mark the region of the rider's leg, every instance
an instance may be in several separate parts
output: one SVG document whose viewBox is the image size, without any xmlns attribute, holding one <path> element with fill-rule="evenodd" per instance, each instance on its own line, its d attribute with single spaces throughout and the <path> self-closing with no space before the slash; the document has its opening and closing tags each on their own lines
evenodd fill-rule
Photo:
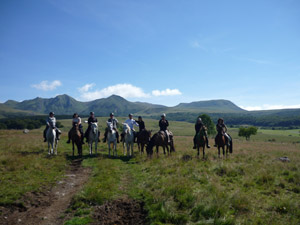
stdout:
<svg viewBox="0 0 300 225">
<path fill-rule="evenodd" d="M 196 134 L 193 139 L 193 143 L 194 143 L 193 149 L 196 149 Z"/>
<path fill-rule="evenodd" d="M 58 128 L 55 128 L 57 138 L 56 136 L 57 141 L 58 140 L 60 140 L 60 136 L 61 132 Z"/>
<path fill-rule="evenodd" d="M 120 143 L 119 138 L 119 131 L 118 133 L 117 129 L 115 129 L 116 133 L 117 143 Z M 122 139 L 122 137 L 120 138 Z M 121 140 L 121 141 L 122 141 L 123 140 Z"/>
<path fill-rule="evenodd" d="M 206 139 L 206 144 L 207 148 L 210 148 L 209 142 L 207 134 L 205 135 Z"/>
</svg>

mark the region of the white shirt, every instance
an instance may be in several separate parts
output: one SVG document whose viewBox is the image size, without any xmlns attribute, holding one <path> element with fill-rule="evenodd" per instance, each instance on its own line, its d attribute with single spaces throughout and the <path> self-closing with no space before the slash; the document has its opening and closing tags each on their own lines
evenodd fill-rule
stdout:
<svg viewBox="0 0 300 225">
<path fill-rule="evenodd" d="M 72 120 L 72 124 L 75 123 L 79 124 L 77 125 L 81 124 L 81 118 L 79 117 L 77 118 L 73 118 Z"/>
<path fill-rule="evenodd" d="M 134 125 L 139 126 L 139 124 L 133 119 L 128 119 L 125 121 L 126 125 L 127 123 L 129 127 L 133 130 L 135 129 L 133 127 Z"/>
</svg>

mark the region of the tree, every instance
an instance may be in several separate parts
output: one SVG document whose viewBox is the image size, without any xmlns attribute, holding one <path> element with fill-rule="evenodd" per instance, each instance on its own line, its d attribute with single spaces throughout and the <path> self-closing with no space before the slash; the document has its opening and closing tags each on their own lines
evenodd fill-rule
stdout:
<svg viewBox="0 0 300 225">
<path fill-rule="evenodd" d="M 202 121 L 205 126 L 206 126 L 208 135 L 212 135 L 216 134 L 215 126 L 210 116 L 206 114 L 201 114 L 203 115 L 198 116 L 199 119 L 200 117 Z"/>
<path fill-rule="evenodd" d="M 251 135 L 256 135 L 257 133 L 258 128 L 253 126 L 249 127 L 241 127 L 240 126 L 238 135 L 242 137 L 245 137 L 247 141 L 248 140 L 249 140 Z"/>
</svg>

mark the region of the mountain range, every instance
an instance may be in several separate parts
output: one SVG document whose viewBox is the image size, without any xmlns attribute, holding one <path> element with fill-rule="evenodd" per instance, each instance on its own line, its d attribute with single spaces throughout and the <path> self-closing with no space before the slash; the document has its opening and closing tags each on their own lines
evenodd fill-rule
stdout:
<svg viewBox="0 0 300 225">
<path fill-rule="evenodd" d="M 113 95 L 109 97 L 86 102 L 81 102 L 65 94 L 59 95 L 53 98 L 36 98 L 20 102 L 12 100 L 9 100 L 4 103 L 0 103 L 0 118 L 8 118 L 22 116 L 43 115 L 47 115 L 50 111 L 54 111 L 56 115 L 71 115 L 76 112 L 83 116 L 87 116 L 92 110 L 98 116 L 108 116 L 112 111 L 117 116 L 126 116 L 130 113 L 147 117 L 158 118 L 161 113 L 166 113 L 169 119 L 193 122 L 197 116 L 203 113 L 209 114 L 215 120 L 221 116 L 235 125 L 240 124 L 259 124 L 270 126 L 274 125 L 283 126 L 300 126 L 300 109 L 265 110 L 255 111 L 248 111 L 241 108 L 228 100 L 219 100 L 197 101 L 189 103 L 181 103 L 175 106 L 171 107 L 143 102 L 131 102 L 117 95 Z"/>
<path fill-rule="evenodd" d="M 88 102 L 81 102 L 67 95 L 59 95 L 53 98 L 36 98 L 19 102 L 13 100 L 9 100 L 2 104 L 0 104 L 0 115 L 10 113 L 15 114 L 22 113 L 35 115 L 38 114 L 47 114 L 51 111 L 53 111 L 58 115 L 68 115 L 76 112 L 83 115 L 88 115 L 90 111 L 94 111 L 97 116 L 107 116 L 110 112 L 114 112 L 117 116 L 125 116 L 130 113 L 142 115 L 149 115 L 172 112 L 190 112 L 223 113 L 233 113 L 246 111 L 227 100 L 218 100 L 202 101 L 187 103 L 181 103 L 174 107 L 170 107 L 142 102 L 131 102 L 117 95 L 113 95 L 107 98 L 103 98 Z"/>
</svg>

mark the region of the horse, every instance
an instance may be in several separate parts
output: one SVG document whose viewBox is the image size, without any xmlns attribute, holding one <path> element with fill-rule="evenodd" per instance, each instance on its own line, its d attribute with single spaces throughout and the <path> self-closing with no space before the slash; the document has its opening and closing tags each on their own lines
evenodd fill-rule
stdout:
<svg viewBox="0 0 300 225">
<path fill-rule="evenodd" d="M 223 158 L 225 155 L 225 145 L 226 147 L 226 157 L 228 154 L 228 149 L 230 154 L 231 153 L 233 152 L 233 147 L 232 138 L 230 137 L 231 140 L 226 140 L 225 135 L 224 133 L 218 133 L 216 137 L 216 142 L 218 149 L 218 155 L 220 158 L 220 148 L 222 148 L 223 152 Z M 229 141 L 229 145 L 228 143 Z"/>
<path fill-rule="evenodd" d="M 133 156 L 133 152 L 134 140 L 134 134 L 133 129 L 132 131 L 128 124 L 124 123 L 123 124 L 124 135 L 123 142 L 123 151 L 124 155 L 126 155 L 125 150 L 125 145 L 126 143 L 127 152 L 127 156 Z"/>
<path fill-rule="evenodd" d="M 202 148 L 203 152 L 203 160 L 205 156 L 206 137 L 205 135 L 205 131 L 202 127 L 199 132 L 196 135 L 196 139 L 194 140 L 196 140 L 197 154 L 198 158 L 200 154 L 200 148 Z"/>
<path fill-rule="evenodd" d="M 149 143 L 151 136 L 151 131 L 149 131 L 145 129 L 141 131 L 138 134 L 137 138 L 138 148 L 142 155 L 143 152 L 144 154 L 144 146 Z"/>
<path fill-rule="evenodd" d="M 57 147 L 58 141 L 56 137 L 56 128 L 54 127 L 49 126 L 48 131 L 47 129 L 46 137 L 48 145 L 48 155 L 54 154 L 57 155 Z M 51 150 L 50 148 L 51 145 Z M 55 148 L 55 153 L 54 151 Z"/>
<path fill-rule="evenodd" d="M 97 150 L 98 138 L 98 126 L 97 122 L 93 122 L 95 123 L 91 123 L 90 128 L 89 135 L 88 133 L 89 137 L 89 150 L 91 156 L 92 154 L 93 143 L 95 143 L 95 154 L 97 154 Z"/>
<path fill-rule="evenodd" d="M 111 143 L 113 143 L 113 156 L 117 156 L 117 151 L 116 147 L 117 143 L 116 132 L 113 128 L 113 124 L 111 122 L 107 122 L 108 132 L 107 137 L 107 141 L 109 152 L 109 156 L 110 158 Z"/>
<path fill-rule="evenodd" d="M 156 152 L 158 156 L 158 150 L 159 146 L 162 146 L 164 151 L 164 154 L 166 154 L 165 149 L 166 147 L 169 155 L 170 155 L 170 152 L 175 151 L 173 140 L 173 136 L 172 132 L 169 132 L 170 138 L 170 142 L 168 142 L 168 138 L 165 133 L 164 131 L 159 131 L 152 136 L 146 148 L 147 154 L 148 156 L 152 156 L 153 152 L 153 147 L 156 146 Z M 170 151 L 169 149 L 168 145 L 169 147 L 170 145 Z"/>
<path fill-rule="evenodd" d="M 78 152 L 78 155 L 81 156 L 82 156 L 82 149 L 81 134 L 79 128 L 79 126 L 76 122 L 70 132 L 70 136 L 72 141 L 72 146 L 73 154 L 72 154 L 74 157 L 74 151 L 75 149 L 74 144 L 76 144 Z"/>
</svg>

